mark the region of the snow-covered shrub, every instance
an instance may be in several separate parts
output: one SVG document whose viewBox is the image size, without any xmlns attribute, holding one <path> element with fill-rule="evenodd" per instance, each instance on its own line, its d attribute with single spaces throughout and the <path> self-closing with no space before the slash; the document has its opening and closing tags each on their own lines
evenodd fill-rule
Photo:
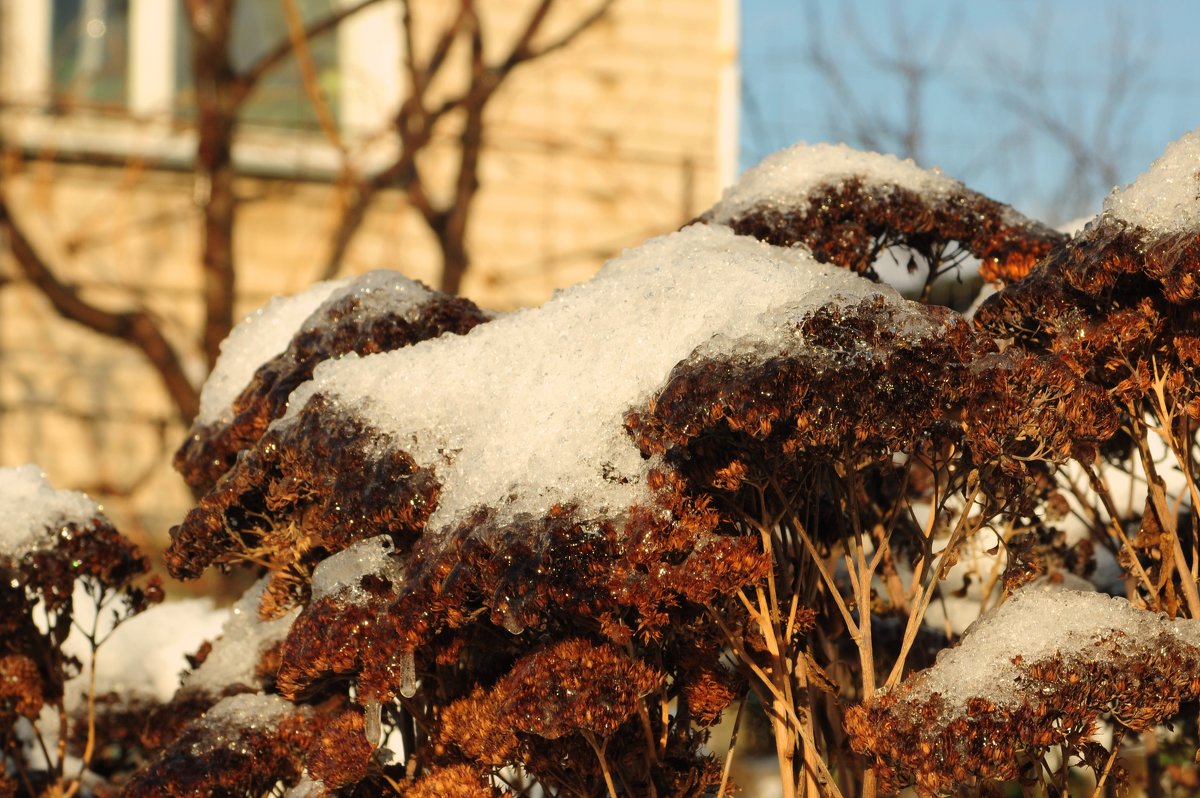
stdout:
<svg viewBox="0 0 1200 798">
<path fill-rule="evenodd" d="M 1120 778 L 1120 740 L 1180 716 L 1180 705 L 1200 699 L 1196 536 L 1200 257 L 1200 134 L 1176 142 L 1140 181 L 1112 195 L 1102 216 L 1071 240 L 933 171 L 843 147 L 795 147 L 766 159 L 695 224 L 624 253 L 588 282 L 561 292 L 543 306 L 498 317 L 384 271 L 321 286 L 252 315 L 231 335 L 176 464 L 202 497 L 176 530 L 166 563 L 175 577 L 193 578 L 212 566 L 250 565 L 263 577 L 233 610 L 221 637 L 198 653 L 153 738 L 158 753 L 125 784 L 129 795 L 664 796 L 730 795 L 730 760 L 709 752 L 709 733 L 723 716 L 766 710 L 785 795 L 870 795 L 912 785 L 921 793 L 986 793 L 1013 779 L 1034 790 L 1065 792 L 1072 767 L 1102 783 Z M 973 266 L 1000 290 L 971 318 L 934 304 L 936 285 Z M 886 262 L 919 274 L 911 302 L 886 283 Z M 982 620 L 955 646 L 965 618 L 951 604 L 964 599 Z M 1102 566 L 1121 573 L 1097 592 Z"/>
<path fill-rule="evenodd" d="M 117 627 L 163 597 L 157 580 L 142 580 L 149 566 L 133 544 L 114 529 L 95 503 L 81 493 L 55 490 L 35 466 L 0 469 L 0 748 L 4 766 L 0 774 L 0 795 L 69 795 L 79 790 L 89 769 L 128 767 L 139 747 L 138 728 L 147 707 L 100 693 L 96 672 L 99 650 Z M 73 630 L 86 641 L 77 657 L 67 644 Z M 114 758 L 104 747 L 111 742 L 124 743 L 126 750 Z M 70 683 L 81 678 L 85 686 Z"/>
<path fill-rule="evenodd" d="M 257 435 L 177 530 L 168 560 L 175 574 L 190 577 L 214 562 L 259 561 L 272 572 L 263 616 L 302 607 L 278 652 L 274 688 L 309 704 L 352 689 L 368 739 L 394 739 L 405 758 L 392 764 L 347 745 L 339 762 L 309 762 L 309 776 L 332 790 L 354 779 L 440 783 L 455 772 L 474 785 L 499 784 L 511 772 L 558 794 L 705 795 L 727 788 L 722 766 L 703 752 L 708 728 L 751 690 L 770 708 L 789 781 L 828 780 L 830 771 L 804 773 L 815 746 L 840 759 L 813 716 L 799 721 L 800 703 L 784 700 L 829 677 L 830 658 L 852 650 L 847 695 L 869 696 L 884 663 L 897 674 L 923 632 L 919 621 L 939 582 L 926 578 L 917 597 L 895 592 L 892 616 L 913 603 L 900 651 L 874 651 L 871 618 L 855 614 L 863 590 L 846 596 L 830 559 L 850 541 L 875 548 L 851 569 L 866 592 L 877 569 L 896 582 L 914 558 L 943 571 L 953 556 L 941 525 L 916 523 L 914 506 L 924 501 L 939 519 L 964 491 L 978 512 L 961 514 L 951 542 L 963 541 L 998 513 L 1033 513 L 1050 461 L 1094 445 L 1112 423 L 1106 404 L 1067 420 L 1060 404 L 1090 388 L 1034 354 L 1003 351 L 951 310 L 903 300 L 894 290 L 856 275 L 849 257 L 905 245 L 933 264 L 929 281 L 962 260 L 956 240 L 983 226 L 961 249 L 1015 270 L 1061 237 L 946 178 L 879 156 L 822 148 L 793 150 L 756 171 L 701 223 L 624 254 L 588 283 L 562 292 L 545 306 L 484 322 L 470 331 L 359 358 L 319 343 L 304 358 L 307 382 L 279 401 L 241 439 Z M 856 228 L 842 221 L 818 260 L 805 248 L 755 240 L 740 220 L 776 216 L 795 229 L 833 223 L 827 195 L 846 187 L 838 212 L 860 215 Z M 1040 382 L 1059 389 L 1011 399 L 1012 386 Z M 810 172 L 776 196 L 777 170 Z M 326 325 L 319 309 L 304 326 L 309 341 Z M 181 456 L 206 451 L 202 428 Z M 271 382 L 278 367 L 268 363 L 253 384 Z M 842 709 L 831 705 L 828 721 L 840 728 Z"/>
<path fill-rule="evenodd" d="M 844 146 L 800 144 L 771 155 L 746 173 L 701 220 L 730 226 L 739 233 L 781 246 L 803 245 L 819 262 L 831 262 L 878 280 L 881 254 L 903 254 L 908 272 L 924 271 L 919 296 L 926 300 L 938 278 L 954 271 L 972 256 L 981 262 L 980 271 L 986 279 L 1014 280 L 1026 275 L 1035 262 L 1064 240 L 1065 236 L 941 174 L 938 170 L 922 170 L 912 162 L 854 151 Z"/>
</svg>

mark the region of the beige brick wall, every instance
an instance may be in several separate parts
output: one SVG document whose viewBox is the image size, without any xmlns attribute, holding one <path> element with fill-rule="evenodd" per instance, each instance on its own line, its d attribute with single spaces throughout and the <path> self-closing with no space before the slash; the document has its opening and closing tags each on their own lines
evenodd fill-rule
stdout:
<svg viewBox="0 0 1200 798">
<path fill-rule="evenodd" d="M 589 277 L 605 259 L 656 234 L 670 231 L 715 201 L 733 153 L 719 152 L 719 74 L 724 64 L 718 47 L 721 0 L 619 0 L 612 15 L 569 47 L 516 73 L 490 108 L 487 146 L 469 238 L 474 260 L 463 292 L 488 307 L 505 308 L 539 303 L 560 287 Z M 123 528 L 161 543 L 191 499 L 166 463 L 184 433 L 155 377 L 136 352 L 60 320 L 2 252 L 0 263 L 0 466 L 38 461 L 56 484 L 96 492 Z M 151 307 L 201 378 L 196 341 L 201 316 L 198 225 L 190 173 L 142 169 L 134 161 L 122 166 L 84 165 L 27 149 L 23 158 L 9 158 L 3 189 L 30 234 L 64 277 L 97 303 L 113 309 Z M 245 178 L 237 187 L 242 203 L 236 240 L 239 275 L 239 314 L 249 311 L 274 294 L 295 292 L 317 279 L 336 214 L 339 193 L 329 182 Z M 431 237 L 399 195 L 381 195 L 346 259 L 344 274 L 384 267 L 436 284 L 438 263 Z M 493 46 L 503 48 L 529 3 L 483 3 Z M 431 175 L 444 172 L 454 153 L 453 140 L 441 142 L 423 163 Z M 6 143 L 18 139 L 28 120 L 11 112 L 0 118 Z M 570 5 L 549 21 L 549 34 L 573 17 Z M 292 135 L 280 145 L 305 146 Z M 445 6 L 429 0 L 423 13 Z"/>
</svg>

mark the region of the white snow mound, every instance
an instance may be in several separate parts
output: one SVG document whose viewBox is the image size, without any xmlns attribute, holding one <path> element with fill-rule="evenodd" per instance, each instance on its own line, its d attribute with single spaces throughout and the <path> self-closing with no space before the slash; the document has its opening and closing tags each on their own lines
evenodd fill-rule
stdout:
<svg viewBox="0 0 1200 798">
<path fill-rule="evenodd" d="M 72 523 L 86 527 L 102 510 L 101 506 L 80 492 L 54 489 L 37 465 L 28 464 L 15 467 L 0 468 L 0 556 L 17 559 L 51 541 L 63 526 Z"/>
<path fill-rule="evenodd" d="M 1018 656 L 1026 665 L 1061 654 L 1066 661 L 1075 656 L 1093 660 L 1100 650 L 1094 644 L 1119 632 L 1124 635 L 1120 644 L 1125 649 L 1144 644 L 1165 632 L 1193 645 L 1200 645 L 1200 620 L 1169 620 L 1164 616 L 1134 607 L 1126 599 L 1089 591 L 1068 589 L 1043 582 L 1022 587 L 1001 605 L 985 614 L 969 628 L 958 646 L 941 651 L 934 666 L 919 675 L 911 696 L 920 701 L 938 692 L 953 711 L 963 712 L 969 698 L 981 697 L 1001 707 L 1022 702 L 1021 670 L 1012 662 Z"/>
<path fill-rule="evenodd" d="M 748 169 L 732 187 L 728 188 L 710 213 L 713 223 L 727 223 L 755 208 L 790 208 L 807 205 L 808 196 L 817 186 L 835 184 L 857 176 L 869 184 L 883 187 L 898 185 L 930 198 L 965 190 L 962 183 L 946 176 L 937 168 L 923 169 L 910 159 L 900 159 L 895 156 L 857 150 L 843 144 L 823 144 L 809 145 L 802 142 L 767 156 L 757 165 Z"/>
<path fill-rule="evenodd" d="M 303 322 L 338 288 L 350 283 L 350 278 L 340 280 L 319 282 L 301 293 L 287 297 L 275 297 L 266 305 L 243 318 L 221 344 L 221 354 L 201 390 L 199 411 L 195 421 L 196 426 L 231 420 L 233 402 L 248 384 L 260 366 L 286 349 Z"/>
<path fill-rule="evenodd" d="M 1200 230 L 1200 130 L 1195 130 L 1168 145 L 1163 155 L 1153 162 L 1149 169 L 1129 185 L 1113 191 L 1104 203 L 1105 212 L 1159 235 Z"/>
<path fill-rule="evenodd" d="M 324 394 L 340 412 L 355 415 L 380 434 L 381 446 L 406 450 L 422 467 L 433 467 L 443 490 L 428 529 L 437 530 L 481 506 L 496 508 L 501 523 L 523 513 L 542 518 L 554 504 L 577 504 L 583 517 L 610 517 L 648 499 L 645 476 L 657 462 L 644 460 L 623 427 L 625 412 L 645 405 L 675 365 L 699 347 L 764 356 L 796 343 L 795 320 L 824 303 L 852 304 L 879 295 L 909 311 L 896 292 L 844 270 L 819 264 L 804 251 L 773 247 L 718 226 L 696 225 L 651 241 L 609 262 L 593 280 L 562 291 L 542 307 L 514 313 L 475 328 L 466 336 L 447 336 L 388 353 L 324 361 L 290 399 L 288 415 L 276 424 L 288 425 L 313 393 Z M 926 330 L 915 322 L 910 333 Z"/>
</svg>

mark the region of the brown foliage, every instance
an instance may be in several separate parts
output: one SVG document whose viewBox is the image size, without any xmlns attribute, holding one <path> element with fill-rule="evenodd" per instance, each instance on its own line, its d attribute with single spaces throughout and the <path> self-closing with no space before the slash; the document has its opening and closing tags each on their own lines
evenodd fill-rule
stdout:
<svg viewBox="0 0 1200 798">
<path fill-rule="evenodd" d="M 75 584 L 83 583 L 97 613 L 110 614 L 117 625 L 163 597 L 157 578 L 142 581 L 149 564 L 133 543 L 119 533 L 102 514 L 87 520 L 75 520 L 46 530 L 38 545 L 18 556 L 0 556 L 0 750 L 11 753 L 21 749 L 16 727 L 19 717 L 34 721 L 46 705 L 65 711 L 65 683 L 80 674 L 83 663 L 61 650 L 78 616 L 88 617 L 88 611 L 76 606 Z M 63 788 L 67 783 L 62 761 L 48 763 L 46 772 L 31 772 L 23 761 L 14 764 L 22 779 Z M 131 740 L 137 736 L 122 717 L 123 708 L 111 718 L 106 716 L 106 703 L 99 701 L 95 726 L 102 732 L 111 728 L 116 738 L 127 732 Z M 71 718 L 58 731 L 78 745 L 69 749 L 76 755 L 86 747 L 89 725 L 86 718 Z M 131 766 L 128 762 L 117 762 L 112 767 Z M 0 795 L 8 787 L 0 781 Z"/>
<path fill-rule="evenodd" d="M 11 726 L 17 716 L 35 720 L 43 705 L 42 684 L 37 664 L 27 656 L 16 654 L 0 657 L 0 725 L 6 728 Z"/>
<path fill-rule="evenodd" d="M 172 529 L 172 544 L 166 554 L 167 567 L 176 578 L 195 578 L 210 564 L 246 562 L 265 565 L 272 573 L 267 614 L 276 614 L 306 597 L 310 573 L 318 561 L 360 540 L 387 532 L 406 549 L 432 510 L 439 488 L 431 473 L 420 469 L 404 452 L 394 449 L 382 458 L 372 452 L 379 435 L 352 418 L 326 410 L 327 401 L 319 395 L 312 398 L 292 425 L 268 431 L 211 493 L 204 497 L 179 526 Z"/>
<path fill-rule="evenodd" d="M 327 788 L 332 789 L 360 782 L 366 776 L 374 748 L 366 739 L 363 713 L 355 707 L 341 711 L 326 723 L 305 754 L 305 760 L 312 778 L 323 782 Z"/>
<path fill-rule="evenodd" d="M 1136 647 L 1118 633 L 1087 650 L 1060 653 L 1037 662 L 1018 662 L 1022 700 L 1015 704 L 998 704 L 983 697 L 971 698 L 964 707 L 948 706 L 937 693 L 925 696 L 918 677 L 847 712 L 846 727 L 856 751 L 870 757 L 885 790 L 915 783 L 921 795 L 932 795 L 958 787 L 1018 778 L 1024 756 L 1036 759 L 1051 746 L 1062 745 L 1099 773 L 1109 752 L 1091 740 L 1099 717 L 1109 717 L 1119 727 L 1138 733 L 1178 713 L 1180 703 L 1200 697 L 1200 650 L 1167 632 Z"/>
<path fill-rule="evenodd" d="M 1107 389 L 1120 405 L 1144 402 L 1158 377 L 1165 377 L 1168 394 L 1194 419 L 1199 419 L 1200 343 L 1196 333 L 1200 326 L 1200 231 L 1158 236 L 1106 215 L 1075 238 L 1052 253 L 1028 278 L 999 292 L 979 310 L 976 323 L 993 334 L 1013 339 L 1017 344 L 1056 355 L 1081 378 Z"/>
<path fill-rule="evenodd" d="M 688 783 L 693 768 L 712 774 L 697 756 L 699 741 L 685 713 L 672 724 L 666 749 L 649 753 L 640 724 L 652 723 L 641 703 L 666 678 L 672 695 L 695 697 L 698 711 L 689 718 L 707 726 L 734 697 L 735 677 L 712 667 L 724 645 L 715 629 L 702 623 L 703 603 L 762 577 L 765 567 L 755 542 L 716 533 L 716 515 L 678 499 L 677 516 L 635 511 L 623 526 L 583 524 L 569 508 L 558 508 L 546 519 L 500 528 L 487 514 L 471 519 L 444 539 L 427 531 L 410 554 L 396 556 L 405 563 L 405 575 L 362 600 L 348 601 L 338 593 L 310 603 L 295 622 L 283 652 L 279 686 L 289 696 L 312 690 L 331 677 L 354 675 L 361 700 L 388 700 L 410 689 L 429 709 L 430 746 L 417 759 L 437 768 L 467 759 L 475 767 L 497 768 L 516 762 L 547 785 L 598 778 L 595 752 L 587 740 L 611 740 L 606 755 L 627 780 Z M 644 656 L 674 664 L 665 675 L 646 665 Z M 421 689 L 403 673 L 412 667 Z M 670 494 L 676 483 L 664 483 L 664 502 Z M 659 723 L 656 692 L 653 725 Z"/>
<path fill-rule="evenodd" d="M 403 793 L 404 798 L 501 798 L 502 792 L 491 784 L 488 772 L 465 764 L 457 764 L 433 769 Z"/>
<path fill-rule="evenodd" d="M 301 776 L 304 750 L 312 743 L 315 732 L 310 711 L 298 706 L 295 711 L 274 723 L 258 720 L 241 722 L 222 719 L 211 722 L 206 718 L 191 724 L 173 744 L 159 752 L 149 766 L 136 774 L 124 792 L 126 798 L 155 798 L 166 795 L 199 798 L 215 795 L 246 796 L 263 794 L 277 782 L 293 785 Z"/>
<path fill-rule="evenodd" d="M 311 326 L 241 394 L 233 425 L 185 448 L 194 485 L 217 484 L 174 533 L 168 561 L 175 575 L 194 576 L 210 565 L 251 562 L 272 572 L 263 613 L 303 605 L 284 643 L 269 658 L 280 694 L 307 708 L 308 730 L 277 778 L 287 783 L 301 768 L 350 794 L 392 781 L 404 795 L 492 796 L 505 767 L 562 794 L 704 795 L 721 784 L 721 769 L 700 747 L 727 707 L 756 692 L 797 783 L 841 776 L 845 792 L 869 783 L 846 744 L 868 757 L 885 789 L 915 783 L 924 794 L 1012 779 L 1056 744 L 1097 770 L 1112 762 L 1090 736 L 1097 718 L 1109 712 L 1120 728 L 1138 732 L 1177 713 L 1180 702 L 1200 698 L 1199 652 L 1173 638 L 1135 646 L 1115 635 L 1089 651 L 1022 664 L 1022 702 L 1001 706 L 976 695 L 961 709 L 920 691 L 921 677 L 902 676 L 946 643 L 922 629 L 921 615 L 969 536 L 990 524 L 1008 547 L 1007 592 L 1037 576 L 1087 572 L 1094 542 L 1069 546 L 1053 524 L 1072 510 L 1056 483 L 1058 466 L 1074 459 L 1088 466 L 1126 443 L 1130 426 L 1153 394 L 1170 396 L 1176 418 L 1198 418 L 1197 239 L 1178 235 L 1165 242 L 1106 218 L 1073 242 L 965 189 L 931 196 L 852 179 L 821 187 L 796 209 L 758 208 L 731 222 L 735 230 L 776 244 L 808 246 L 819 258 L 870 276 L 883 248 L 904 245 L 931 262 L 929 281 L 970 252 L 984 261 L 985 276 L 1012 283 L 971 324 L 947 309 L 899 302 L 886 294 L 852 304 L 837 301 L 785 321 L 785 342 L 768 354 L 713 354 L 703 347 L 675 366 L 647 404 L 628 409 L 625 428 L 645 456 L 663 458 L 647 478 L 654 500 L 597 518 L 562 504 L 534 517 L 485 506 L 438 529 L 427 524 L 443 488 L 436 476 L 380 431 L 315 394 L 284 423 L 266 428 L 318 360 L 344 351 L 375 352 L 485 319 L 475 309 L 446 305 L 416 334 L 389 316 L 359 326 L 353 307 Z M 319 561 L 375 534 L 392 541 L 387 567 L 313 600 L 309 580 Z M 1173 613 L 1174 533 L 1149 506 L 1133 546 Z M 404 738 L 405 768 L 371 755 L 377 721 Z M 347 703 L 347 681 L 364 711 Z"/>
<path fill-rule="evenodd" d="M 901 245 L 923 256 L 937 270 L 941 261 L 958 259 L 952 243 L 983 261 L 981 273 L 986 280 L 1017 281 L 1053 247 L 1066 239 L 1063 235 L 1035 221 L 1024 218 L 1009 207 L 963 187 L 957 192 L 927 196 L 898 185 L 874 185 L 858 177 L 816 187 L 798 207 L 780 208 L 763 205 L 729 221 L 735 231 L 779 246 L 805 245 L 820 262 L 831 262 L 877 280 L 873 265 L 877 256 L 891 246 Z"/>
<path fill-rule="evenodd" d="M 698 486 L 732 490 L 743 482 L 764 480 L 763 467 L 787 473 L 791 469 L 778 458 L 812 457 L 828 461 L 888 458 L 892 452 L 913 450 L 931 440 L 957 435 L 954 411 L 969 394 L 973 362 L 994 348 L 990 340 L 976 336 L 962 319 L 946 308 L 898 308 L 881 297 L 848 307 L 833 304 L 818 309 L 795 323 L 796 347 L 763 361 L 733 357 L 692 359 L 677 365 L 648 409 L 630 412 L 626 426 L 647 454 L 688 446 L 680 466 Z"/>
<path fill-rule="evenodd" d="M 291 391 L 310 378 L 317 363 L 353 352 L 362 355 L 394 350 L 445 334 L 463 334 L 491 317 L 467 299 L 429 291 L 429 299 L 414 306 L 398 308 L 374 302 L 355 292 L 322 306 L 321 311 L 308 319 L 285 350 L 264 363 L 234 401 L 232 419 L 194 426 L 175 456 L 175 467 L 195 490 L 208 491 L 231 468 L 239 451 L 250 447 L 262 437 L 270 423 L 284 414 Z M 396 281 L 409 282 L 397 274 Z"/>
</svg>

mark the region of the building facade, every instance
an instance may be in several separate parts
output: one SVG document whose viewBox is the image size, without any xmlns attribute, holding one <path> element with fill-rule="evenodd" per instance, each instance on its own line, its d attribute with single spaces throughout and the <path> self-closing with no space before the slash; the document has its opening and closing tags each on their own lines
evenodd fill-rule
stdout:
<svg viewBox="0 0 1200 798">
<path fill-rule="evenodd" d="M 566 45 L 515 70 L 488 107 L 477 194 L 466 235 L 473 261 L 461 291 L 482 305 L 502 309 L 540 303 L 555 289 L 585 279 L 621 249 L 676 228 L 712 204 L 735 170 L 737 117 L 736 0 L 616 0 L 609 11 Z M 184 11 L 175 0 L 0 0 L 0 187 L 14 218 L 62 280 L 89 302 L 110 310 L 149 308 L 199 383 L 205 371 L 198 339 L 203 311 L 199 194 L 206 189 L 195 177 L 196 132 Z M 277 294 L 295 292 L 328 275 L 325 254 L 346 195 L 345 169 L 367 176 L 394 157 L 397 140 L 387 132 L 404 98 L 403 48 L 427 55 L 456 3 L 412 0 L 413 36 L 405 36 L 401 0 L 380 0 L 309 43 L 307 65 L 287 62 L 265 79 L 244 107 L 235 141 L 237 312 L 243 315 Z M 10 258 L 8 242 L 0 239 L 0 466 L 38 462 L 57 486 L 88 490 L 124 529 L 157 546 L 192 500 L 168 463 L 186 428 L 140 352 L 62 319 Z M 333 277 L 389 267 L 436 286 L 441 262 L 430 230 L 399 191 L 380 193 Z M 240 0 L 231 44 L 235 65 L 248 64 L 287 33 L 287 12 L 312 20 L 356 4 L 350 0 Z M 536 5 L 524 0 L 478 0 L 490 60 L 502 57 Z M 452 178 L 458 134 L 452 119 L 434 138 L 419 163 L 433 186 Z M 552 41 L 595 8 L 596 0 L 559 0 L 537 41 Z M 451 94 L 466 79 L 465 67 L 446 68 L 435 91 Z M 310 99 L 318 86 L 324 109 Z"/>
</svg>

